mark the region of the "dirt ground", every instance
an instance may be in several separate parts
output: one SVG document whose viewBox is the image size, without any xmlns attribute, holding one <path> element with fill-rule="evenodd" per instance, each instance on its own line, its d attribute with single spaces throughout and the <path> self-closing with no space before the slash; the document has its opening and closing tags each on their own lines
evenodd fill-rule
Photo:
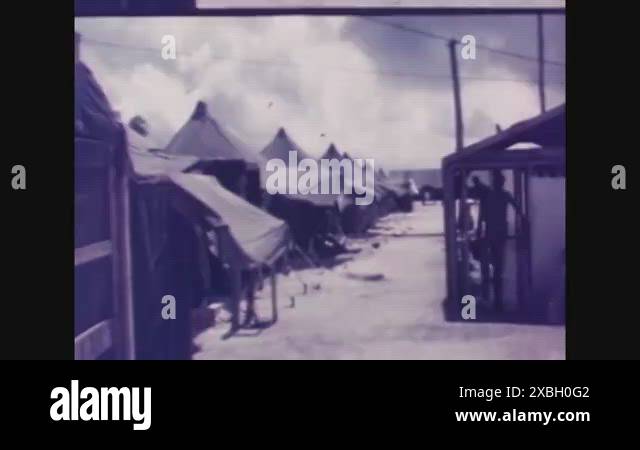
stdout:
<svg viewBox="0 0 640 450">
<path fill-rule="evenodd" d="M 222 339 L 228 328 L 228 324 L 217 324 L 196 336 L 194 343 L 199 347 L 194 359 L 565 359 L 565 328 L 561 326 L 541 326 L 477 323 L 453 323 L 445 321 L 441 307 L 445 294 L 444 242 L 441 205 L 435 204 L 426 206 L 418 205 L 413 213 L 397 213 L 382 219 L 370 237 L 352 240 L 353 246 L 362 250 L 331 269 L 309 269 L 278 277 L 279 320 L 274 326 L 260 330 L 243 330 L 229 339 Z M 258 312 L 262 321 L 271 318 L 270 287 L 266 282 L 264 288 L 258 295 Z"/>
</svg>

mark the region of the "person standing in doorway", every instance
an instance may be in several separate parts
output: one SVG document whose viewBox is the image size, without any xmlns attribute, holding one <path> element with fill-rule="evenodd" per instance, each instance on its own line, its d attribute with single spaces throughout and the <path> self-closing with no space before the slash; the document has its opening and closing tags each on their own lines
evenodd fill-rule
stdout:
<svg viewBox="0 0 640 450">
<path fill-rule="evenodd" d="M 479 237 L 483 242 L 484 253 L 483 258 L 483 291 L 488 291 L 489 284 L 487 282 L 489 278 L 488 263 L 493 267 L 493 273 L 491 277 L 491 282 L 493 289 L 494 306 L 497 311 L 501 311 L 503 307 L 503 281 L 505 246 L 508 236 L 508 220 L 507 215 L 508 205 L 512 206 L 524 224 L 522 213 L 511 193 L 504 188 L 505 179 L 500 170 L 493 172 L 492 181 L 492 187 L 479 189 L 483 193 L 480 197 L 480 208 L 478 226 Z"/>
</svg>

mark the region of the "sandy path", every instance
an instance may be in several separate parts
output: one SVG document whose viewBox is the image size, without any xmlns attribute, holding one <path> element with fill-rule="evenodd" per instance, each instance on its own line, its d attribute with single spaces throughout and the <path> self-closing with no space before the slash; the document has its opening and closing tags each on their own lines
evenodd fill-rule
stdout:
<svg viewBox="0 0 640 450">
<path fill-rule="evenodd" d="M 441 307 L 445 292 L 444 241 L 442 235 L 442 212 L 440 206 L 419 206 L 414 213 L 390 215 L 379 223 L 383 236 L 354 241 L 364 249 L 354 259 L 329 270 L 308 270 L 279 279 L 279 322 L 274 326 L 260 332 L 244 331 L 228 340 L 221 339 L 227 328 L 225 324 L 208 329 L 196 337 L 195 342 L 202 350 L 193 356 L 197 359 L 564 359 L 565 327 L 464 323 L 449 323 L 444 320 Z M 259 294 L 258 311 L 265 320 L 270 316 L 269 287 Z M 310 291 L 303 296 L 300 278 L 308 283 Z M 385 278 L 367 282 L 363 277 L 379 278 L 381 273 Z M 295 296 L 295 308 L 291 307 L 290 296 Z M 381 245 L 374 249 L 374 241 Z"/>
</svg>

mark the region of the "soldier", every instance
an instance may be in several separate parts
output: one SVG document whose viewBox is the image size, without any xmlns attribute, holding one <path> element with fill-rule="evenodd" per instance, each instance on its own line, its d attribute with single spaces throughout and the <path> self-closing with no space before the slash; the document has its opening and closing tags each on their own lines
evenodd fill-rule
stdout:
<svg viewBox="0 0 640 450">
<path fill-rule="evenodd" d="M 521 211 L 510 192 L 504 189 L 505 178 L 500 171 L 494 171 L 492 179 L 492 188 L 483 185 L 478 189 L 480 201 L 480 209 L 477 234 L 483 242 L 482 274 L 483 282 L 483 295 L 487 295 L 489 288 L 489 263 L 493 268 L 493 275 L 491 279 L 493 288 L 495 310 L 501 311 L 503 306 L 503 280 L 505 245 L 508 237 L 508 230 L 507 209 L 510 204 L 522 220 L 524 221 Z M 475 176 L 474 183 L 480 181 Z"/>
</svg>

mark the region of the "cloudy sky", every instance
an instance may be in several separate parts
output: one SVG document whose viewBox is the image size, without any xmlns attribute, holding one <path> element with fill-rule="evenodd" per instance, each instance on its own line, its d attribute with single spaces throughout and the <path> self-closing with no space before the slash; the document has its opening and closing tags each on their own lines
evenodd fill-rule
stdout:
<svg viewBox="0 0 640 450">
<path fill-rule="evenodd" d="M 76 18 L 75 29 L 83 35 L 81 58 L 94 72 L 114 106 L 126 120 L 139 113 L 147 119 L 154 139 L 163 146 L 188 118 L 199 99 L 206 101 L 212 114 L 227 128 L 259 152 L 282 125 L 307 152 L 318 157 L 332 141 L 342 150 L 362 158 L 374 158 L 377 165 L 389 168 L 435 167 L 454 148 L 453 99 L 447 42 L 380 23 L 384 22 L 457 39 L 471 33 L 478 45 L 532 57 L 537 56 L 535 16 L 399 16 L 374 18 L 317 16 L 144 18 Z M 494 133 L 496 123 L 504 127 L 539 112 L 536 62 L 478 48 L 475 61 L 459 59 L 462 81 L 462 97 L 466 144 Z M 565 60 L 565 35 L 564 16 L 545 16 L 545 59 L 562 64 Z M 564 102 L 565 65 L 547 65 L 547 104 L 551 107 Z M 164 35 L 176 36 L 177 59 L 163 60 L 161 50 Z"/>
</svg>

